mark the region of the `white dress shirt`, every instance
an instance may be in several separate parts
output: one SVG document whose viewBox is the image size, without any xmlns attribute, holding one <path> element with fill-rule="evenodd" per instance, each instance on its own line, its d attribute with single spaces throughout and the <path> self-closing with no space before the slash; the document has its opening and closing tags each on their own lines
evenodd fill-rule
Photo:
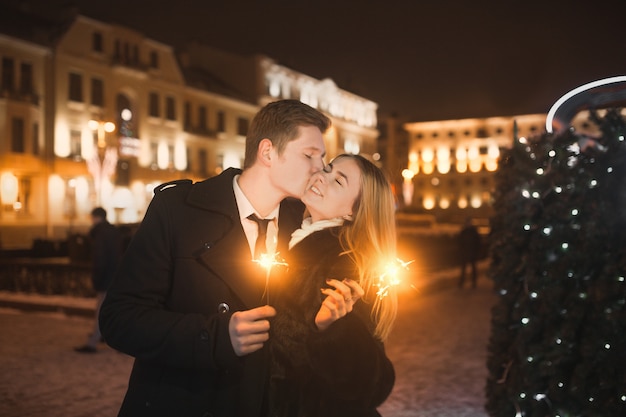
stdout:
<svg viewBox="0 0 626 417">
<path fill-rule="evenodd" d="M 233 188 L 240 216 L 240 220 L 248 241 L 252 258 L 254 257 L 254 250 L 256 241 L 258 234 L 258 226 L 256 222 L 247 218 L 250 214 L 255 214 L 260 218 L 274 219 L 268 225 L 266 240 L 266 246 L 269 255 L 275 253 L 277 244 L 279 205 L 272 210 L 268 216 L 264 217 L 259 214 L 254 208 L 239 186 L 238 184 L 239 174 L 233 178 Z"/>
</svg>

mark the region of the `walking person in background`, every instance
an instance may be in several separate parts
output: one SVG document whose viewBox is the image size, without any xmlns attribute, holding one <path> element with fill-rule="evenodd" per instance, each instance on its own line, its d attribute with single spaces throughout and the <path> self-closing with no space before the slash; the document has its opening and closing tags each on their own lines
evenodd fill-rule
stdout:
<svg viewBox="0 0 626 417">
<path fill-rule="evenodd" d="M 393 193 L 385 175 L 372 163 L 359 155 L 339 155 L 322 171 L 313 175 L 302 198 L 308 214 L 301 227 L 293 233 L 289 252 L 285 255 L 289 270 L 279 278 L 279 293 L 276 303 L 277 314 L 272 323 L 270 342 L 272 358 L 270 417 L 365 417 L 380 416 L 376 409 L 390 395 L 395 379 L 394 367 L 386 355 L 383 344 L 395 319 L 397 300 L 393 289 L 385 296 L 379 296 L 378 278 L 388 263 L 396 261 L 396 243 Z"/>
<path fill-rule="evenodd" d="M 89 232 L 89 238 L 92 260 L 92 286 L 96 293 L 96 302 L 95 317 L 93 329 L 85 345 L 75 348 L 75 351 L 81 353 L 96 353 L 98 344 L 102 339 L 98 318 L 101 306 L 107 291 L 112 281 L 122 255 L 122 236 L 119 230 L 113 225 L 107 221 L 107 215 L 106 210 L 101 207 L 97 207 L 92 210 L 91 214 L 92 226 Z"/>
<path fill-rule="evenodd" d="M 277 250 L 285 253 L 291 233 L 301 224 L 304 206 L 293 197 L 300 198 L 312 174 L 323 168 L 325 151 L 323 136 L 331 121 L 318 110 L 296 100 L 281 100 L 265 105 L 251 121 L 247 136 L 243 171 L 231 167 L 215 177 L 193 184 L 190 180 L 176 181 L 158 187 L 142 222 L 126 250 L 120 269 L 102 307 L 100 321 L 105 339 L 110 346 L 136 358 L 119 416 L 194 416 L 251 417 L 265 416 L 269 360 L 265 344 L 269 336 L 269 320 L 276 310 L 263 302 L 265 274 L 253 260 L 257 240 L 264 242 L 270 252 Z M 268 225 L 265 239 L 256 239 L 264 234 L 259 223 Z"/>
<path fill-rule="evenodd" d="M 467 217 L 458 237 L 458 248 L 461 265 L 460 270 L 459 288 L 463 288 L 464 286 L 466 275 L 466 269 L 469 264 L 471 270 L 471 282 L 472 288 L 476 288 L 477 284 L 477 262 L 480 255 L 481 247 L 481 239 L 477 229 L 472 223 L 472 219 Z"/>
</svg>

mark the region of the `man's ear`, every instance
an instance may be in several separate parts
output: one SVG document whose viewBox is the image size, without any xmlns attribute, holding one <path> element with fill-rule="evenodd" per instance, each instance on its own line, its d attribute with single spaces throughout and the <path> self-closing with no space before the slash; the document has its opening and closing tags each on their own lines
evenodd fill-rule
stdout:
<svg viewBox="0 0 626 417">
<path fill-rule="evenodd" d="M 269 164 L 271 160 L 271 152 L 273 148 L 273 145 L 270 139 L 264 138 L 259 143 L 257 155 L 257 159 L 265 165 Z"/>
</svg>

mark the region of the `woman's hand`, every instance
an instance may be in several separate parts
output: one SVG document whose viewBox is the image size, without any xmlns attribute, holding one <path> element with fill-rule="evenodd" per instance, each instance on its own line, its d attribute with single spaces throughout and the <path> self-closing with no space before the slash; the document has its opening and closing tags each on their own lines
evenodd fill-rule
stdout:
<svg viewBox="0 0 626 417">
<path fill-rule="evenodd" d="M 335 288 L 324 288 L 320 291 L 327 296 L 324 300 L 315 318 L 315 324 L 320 331 L 325 330 L 334 322 L 351 312 L 356 301 L 364 295 L 364 291 L 360 284 L 355 281 L 348 279 L 341 281 L 334 279 L 328 279 L 327 284 Z"/>
</svg>

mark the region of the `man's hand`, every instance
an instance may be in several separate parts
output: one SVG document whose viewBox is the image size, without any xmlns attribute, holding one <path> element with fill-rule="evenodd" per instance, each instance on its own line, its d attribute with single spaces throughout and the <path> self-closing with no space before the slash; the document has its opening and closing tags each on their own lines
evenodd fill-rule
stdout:
<svg viewBox="0 0 626 417">
<path fill-rule="evenodd" d="M 262 348 L 263 344 L 269 339 L 269 334 L 270 324 L 268 319 L 276 315 L 276 310 L 272 307 L 267 305 L 248 310 L 235 312 L 231 317 L 229 323 L 229 333 L 232 345 L 237 356 L 243 356 L 249 354 Z"/>
</svg>

